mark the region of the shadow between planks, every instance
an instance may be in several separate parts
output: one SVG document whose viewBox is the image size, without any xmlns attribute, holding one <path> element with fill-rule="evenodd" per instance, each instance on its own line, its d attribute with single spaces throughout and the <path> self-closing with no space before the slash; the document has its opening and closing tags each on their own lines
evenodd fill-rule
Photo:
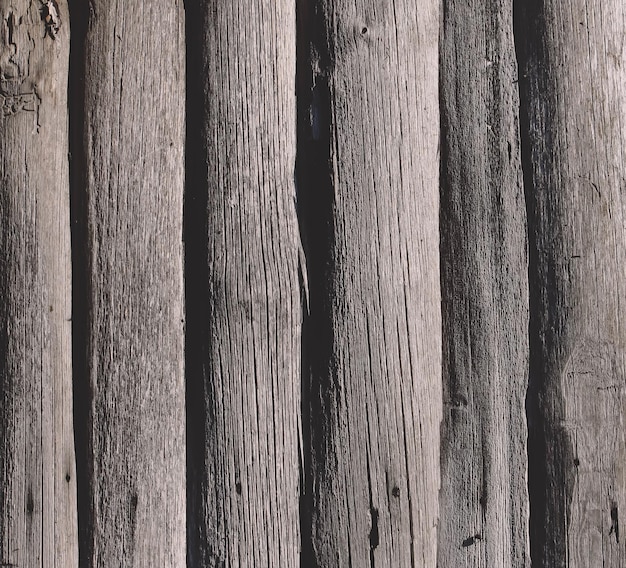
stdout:
<svg viewBox="0 0 626 568">
<path fill-rule="evenodd" d="M 3 103 L 0 119 L 0 318 L 0 427 L 0 566 L 289 566 L 315 567 L 484 566 L 624 566 L 626 556 L 618 522 L 626 491 L 625 472 L 623 338 L 620 323 L 624 236 L 621 210 L 624 153 L 618 126 L 625 111 L 620 30 L 625 15 L 620 1 L 452 0 L 328 0 L 119 2 L 58 0 L 61 28 L 50 30 L 49 4 L 0 1 L 0 93 Z"/>
</svg>

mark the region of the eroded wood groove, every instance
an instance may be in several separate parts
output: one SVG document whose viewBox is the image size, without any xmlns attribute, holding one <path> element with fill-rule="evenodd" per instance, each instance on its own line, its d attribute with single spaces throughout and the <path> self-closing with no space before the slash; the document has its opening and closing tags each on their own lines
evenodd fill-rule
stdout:
<svg viewBox="0 0 626 568">
<path fill-rule="evenodd" d="M 441 236 L 444 362 L 443 366 L 444 406 L 442 429 L 441 483 L 438 544 L 438 566 L 530 566 L 528 523 L 527 459 L 525 403 L 529 358 L 528 333 L 528 289 L 526 243 L 526 221 L 519 141 L 517 71 L 513 39 L 512 1 L 508 0 L 468 1 L 444 0 L 440 58 L 440 93 L 442 140 L 441 177 Z"/>
</svg>

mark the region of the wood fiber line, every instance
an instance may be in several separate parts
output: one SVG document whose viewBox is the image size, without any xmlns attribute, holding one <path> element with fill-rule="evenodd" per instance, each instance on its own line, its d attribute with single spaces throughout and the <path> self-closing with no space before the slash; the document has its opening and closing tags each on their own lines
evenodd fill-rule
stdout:
<svg viewBox="0 0 626 568">
<path fill-rule="evenodd" d="M 84 127 L 80 160 L 84 167 L 83 183 L 85 254 L 85 365 L 76 381 L 88 381 L 87 420 L 87 502 L 81 505 L 81 534 L 87 539 L 81 551 L 81 566 L 185 567 L 186 563 L 185 492 L 185 421 L 182 209 L 184 176 L 185 62 L 183 3 L 179 0 L 132 2 L 91 0 L 84 40 L 74 48 L 82 50 L 84 85 Z"/>
<path fill-rule="evenodd" d="M 61 25 L 55 40 L 47 32 L 38 3 L 24 0 L 1 0 L 0 5 L 0 565 L 27 567 L 78 566 L 75 464 L 72 417 L 71 284 L 67 102 L 69 31 L 67 2 L 58 2 Z"/>
<path fill-rule="evenodd" d="M 324 0 L 301 3 L 301 15 L 308 21 L 302 52 L 307 52 L 309 69 L 300 73 L 301 100 L 309 101 L 301 127 L 300 212 L 305 219 L 311 293 L 311 319 L 307 344 L 312 370 L 310 396 L 311 457 L 307 485 L 311 532 L 305 539 L 304 565 L 364 567 L 434 566 L 436 557 L 437 500 L 439 487 L 439 432 L 441 416 L 441 323 L 439 277 L 439 167 L 438 50 L 439 2 Z"/>
<path fill-rule="evenodd" d="M 519 104 L 511 0 L 470 1 L 444 0 L 440 61 L 440 102 L 442 111 L 441 220 L 444 397 L 438 562 L 442 568 L 456 566 L 529 566 L 527 463 L 525 402 L 529 359 L 528 332 L 528 277 L 526 247 L 526 216 L 523 188 L 518 120 Z"/>
<path fill-rule="evenodd" d="M 285 0 L 238 0 L 231 2 L 192 2 L 188 30 L 190 68 L 188 97 L 196 115 L 190 117 L 189 206 L 189 258 L 198 263 L 197 273 L 189 267 L 188 307 L 193 324 L 189 331 L 202 339 L 188 338 L 189 390 L 204 400 L 193 412 L 204 432 L 190 432 L 194 449 L 202 454 L 193 458 L 193 477 L 190 482 L 190 557 L 192 565 L 207 566 L 275 567 L 298 566 L 301 545 L 299 518 L 301 427 L 300 413 L 302 304 L 298 274 L 299 240 L 294 177 L 296 140 L 295 59 L 295 3 Z"/>
<path fill-rule="evenodd" d="M 521 121 L 529 224 L 531 335 L 531 374 L 528 400 L 532 558 L 534 566 L 616 567 L 626 565 L 625 540 L 620 532 L 619 519 L 626 507 L 626 436 L 623 425 L 626 414 L 625 364 L 626 335 L 622 327 L 625 305 L 626 232 L 624 218 L 625 161 L 624 124 L 626 105 L 624 46 L 625 7 L 622 1 L 549 0 L 517 3 L 516 32 L 520 65 Z"/>
</svg>

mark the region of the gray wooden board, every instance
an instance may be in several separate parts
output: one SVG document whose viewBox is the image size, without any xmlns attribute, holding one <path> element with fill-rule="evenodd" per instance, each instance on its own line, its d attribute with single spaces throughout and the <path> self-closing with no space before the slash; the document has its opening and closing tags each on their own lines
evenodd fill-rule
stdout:
<svg viewBox="0 0 626 568">
<path fill-rule="evenodd" d="M 59 2 L 61 27 L 55 40 L 48 35 L 37 3 L 24 0 L 2 1 L 0 5 L 0 565 L 5 566 L 78 566 L 75 465 L 72 422 L 71 302 L 67 91 L 69 40 L 69 26 L 66 2 Z"/>
<path fill-rule="evenodd" d="M 438 565 L 442 567 L 529 566 L 527 463 L 525 401 L 528 372 L 528 278 L 526 248 L 526 219 L 521 166 L 518 114 L 519 106 L 511 0 L 444 0 L 440 60 L 442 125 L 441 204 L 441 230 L 444 379 L 444 411 L 442 429 L 440 516 L 438 537 Z"/>
<path fill-rule="evenodd" d="M 437 502 L 439 487 L 439 434 L 441 415 L 441 321 L 439 281 L 439 159 L 438 58 L 439 2 L 428 0 L 413 2 L 327 0 L 307 6 L 309 46 L 308 95 L 308 133 L 302 154 L 311 154 L 300 176 L 311 211 L 302 210 L 307 226 L 312 325 L 306 350 L 311 352 L 310 426 L 312 455 L 307 486 L 312 517 L 308 561 L 315 566 L 394 567 L 435 565 L 436 555 Z"/>
<path fill-rule="evenodd" d="M 80 562 L 84 566 L 182 567 L 186 565 L 184 355 L 182 211 L 184 176 L 185 64 L 183 0 L 133 2 L 93 0 L 89 4 L 89 19 L 84 42 L 75 47 L 83 50 L 84 76 L 84 129 L 78 161 L 83 161 L 86 253 L 85 272 L 87 283 L 85 305 L 77 307 L 87 314 L 85 341 L 86 372 L 77 374 L 76 381 L 88 381 L 88 423 L 79 426 L 88 430 L 87 504 L 83 504 L 86 541 Z"/>
<path fill-rule="evenodd" d="M 191 432 L 195 455 L 190 495 L 190 557 L 192 565 L 258 567 L 298 566 L 300 554 L 299 495 L 301 436 L 300 404 L 302 306 L 298 268 L 300 244 L 296 212 L 294 175 L 296 144 L 295 57 L 295 2 L 289 1 L 236 0 L 232 2 L 209 1 L 190 3 L 188 38 L 191 59 L 188 88 L 190 106 L 196 114 L 190 116 L 188 189 L 190 230 L 189 235 L 188 272 L 190 279 L 187 307 L 194 324 L 190 331 L 203 339 L 188 338 L 189 390 L 203 399 L 195 418 L 195 428 L 204 428 L 204 433 Z"/>
<path fill-rule="evenodd" d="M 624 220 L 624 120 L 626 105 L 624 54 L 625 8 L 623 1 L 551 1 L 521 3 L 516 19 L 519 27 L 520 83 L 524 161 L 529 207 L 529 244 L 531 297 L 531 367 L 529 401 L 529 427 L 531 522 L 531 553 L 536 566 L 619 567 L 626 565 L 625 541 L 618 522 L 626 509 L 626 443 L 624 425 L 626 406 L 625 371 L 626 337 L 621 321 L 624 314 L 626 235 Z"/>
</svg>

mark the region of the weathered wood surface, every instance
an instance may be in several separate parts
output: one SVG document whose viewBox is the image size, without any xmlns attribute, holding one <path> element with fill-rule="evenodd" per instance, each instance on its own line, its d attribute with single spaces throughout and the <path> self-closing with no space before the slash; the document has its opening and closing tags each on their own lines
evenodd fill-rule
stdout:
<svg viewBox="0 0 626 568">
<path fill-rule="evenodd" d="M 624 223 L 625 157 L 623 125 L 626 108 L 624 33 L 626 7 L 622 1 L 549 0 L 520 3 L 517 13 L 522 131 L 529 217 L 531 372 L 529 398 L 529 429 L 531 518 L 531 552 L 534 566 L 617 567 L 626 565 L 625 541 L 618 522 L 626 510 L 625 373 L 626 334 L 622 328 L 625 311 L 626 232 Z"/>
<path fill-rule="evenodd" d="M 183 1 L 114 2 L 91 0 L 85 37 L 74 47 L 82 53 L 84 116 L 82 144 L 73 157 L 84 172 L 77 191 L 85 191 L 80 218 L 85 218 L 83 265 L 74 268 L 84 272 L 85 286 L 82 302 L 74 308 L 85 316 L 85 336 L 77 342 L 84 351 L 87 366 L 76 374 L 77 388 L 88 396 L 87 423 L 76 426 L 87 431 L 86 489 L 81 507 L 81 566 L 184 567 L 186 562 L 185 500 L 186 496 L 182 212 L 184 176 L 185 62 Z"/>
<path fill-rule="evenodd" d="M 308 128 L 303 126 L 301 188 L 305 198 L 301 212 L 306 217 L 312 316 L 307 337 L 312 370 L 310 398 L 311 456 L 307 488 L 312 525 L 306 560 L 315 566 L 378 567 L 434 566 L 436 557 L 436 534 L 439 481 L 439 433 L 441 414 L 441 322 L 439 280 L 439 170 L 438 47 L 439 3 L 432 0 L 359 2 L 325 0 L 302 8 L 310 40 L 308 77 L 301 77 L 302 95 L 310 106 Z"/>
<path fill-rule="evenodd" d="M 0 566 L 78 566 L 75 465 L 72 422 L 71 301 L 67 98 L 69 31 L 66 2 L 59 2 L 62 24 L 56 41 L 46 34 L 37 3 L 24 0 L 0 2 Z"/>
<path fill-rule="evenodd" d="M 189 311 L 188 372 L 194 430 L 189 433 L 194 454 L 190 495 L 190 561 L 193 566 L 298 566 L 300 554 L 299 499 L 301 420 L 301 353 L 302 304 L 298 271 L 299 236 L 295 202 L 296 103 L 295 96 L 295 4 L 291 1 L 238 0 L 231 2 L 205 1 L 188 3 L 188 42 L 190 53 L 188 96 L 193 117 L 189 127 L 187 234 L 189 278 L 186 307 Z"/>
<path fill-rule="evenodd" d="M 517 70 L 513 38 L 512 0 L 444 0 L 440 58 L 442 145 L 441 180 L 441 226 L 444 411 L 442 429 L 440 515 L 438 534 L 438 565 L 442 567 L 529 566 L 527 464 L 525 402 L 528 372 L 528 287 L 526 245 L 526 220 L 519 140 Z"/>
</svg>

